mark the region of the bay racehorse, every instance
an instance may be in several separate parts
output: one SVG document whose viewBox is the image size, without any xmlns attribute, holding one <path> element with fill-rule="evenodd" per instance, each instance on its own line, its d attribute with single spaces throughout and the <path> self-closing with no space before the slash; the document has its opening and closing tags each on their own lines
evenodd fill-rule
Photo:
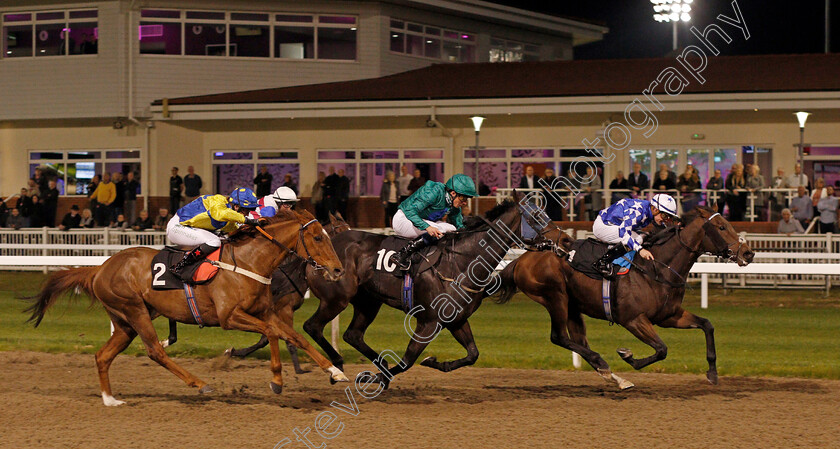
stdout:
<svg viewBox="0 0 840 449">
<path fill-rule="evenodd" d="M 306 259 L 294 256 L 285 259 L 272 275 L 270 289 L 275 309 L 280 317 L 289 327 L 293 327 L 293 313 L 303 305 L 304 295 L 308 287 L 306 280 Z M 329 213 L 330 223 L 323 224 L 323 228 L 331 238 L 341 232 L 351 230 L 349 225 L 339 213 L 337 216 Z M 225 353 L 232 356 L 243 358 L 268 345 L 268 338 L 263 334 L 257 343 L 249 347 L 241 349 L 229 348 Z M 291 341 L 287 340 L 286 345 L 296 373 L 301 374 L 308 372 L 301 368 L 297 355 L 297 348 Z M 169 319 L 169 337 L 161 342 L 164 347 L 172 346 L 177 340 L 177 321 Z"/>
<path fill-rule="evenodd" d="M 259 333 L 268 337 L 271 348 L 271 370 L 273 375 L 270 387 L 276 393 L 282 392 L 282 369 L 277 339 L 290 341 L 307 352 L 321 368 L 330 373 L 331 381 L 347 381 L 346 376 L 308 343 L 305 339 L 280 319 L 266 284 L 242 274 L 242 270 L 250 271 L 251 275 L 268 277 L 292 253 L 306 254 L 312 274 L 332 283 L 343 274 L 342 266 L 325 231 L 309 213 L 284 212 L 264 221 L 264 227 L 255 229 L 241 228 L 237 236 L 231 237 L 219 260 L 236 266 L 240 272 L 222 270 L 211 283 L 196 286 L 194 290 L 199 313 L 205 325 Z M 29 310 L 36 327 L 40 324 L 47 310 L 64 291 L 85 292 L 94 300 L 100 302 L 114 325 L 113 335 L 96 354 L 102 398 L 107 407 L 124 403 L 113 398 L 109 378 L 109 368 L 116 355 L 125 350 L 137 335 L 142 339 L 149 357 L 172 372 L 189 386 L 198 388 L 201 394 L 213 391 L 207 383 L 186 371 L 168 357 L 158 340 L 152 320 L 161 315 L 185 324 L 196 324 L 182 290 L 152 290 L 151 262 L 158 250 L 147 248 L 129 248 L 111 256 L 102 266 L 71 269 L 54 273 L 48 279 Z"/>
<path fill-rule="evenodd" d="M 742 267 L 751 262 L 754 254 L 733 228 L 721 215 L 706 207 L 697 207 L 682 218 L 680 225 L 668 227 L 648 237 L 644 245 L 656 257 L 654 262 L 635 257 L 630 273 L 618 277 L 614 282 L 615 299 L 612 319 L 655 350 L 654 355 L 637 360 L 629 349 L 618 349 L 618 355 L 635 369 L 639 370 L 666 357 L 667 347 L 657 334 L 653 326 L 684 329 L 701 328 L 706 336 L 707 359 L 709 366 L 707 378 L 710 383 L 718 384 L 713 326 L 707 319 L 695 315 L 681 308 L 685 292 L 685 280 L 699 256 L 708 253 L 737 262 Z M 608 320 L 602 299 L 602 281 L 593 279 L 573 269 L 565 258 L 551 251 L 527 252 L 508 265 L 501 273 L 502 283 L 498 299 L 502 303 L 509 301 L 517 288 L 547 309 L 551 319 L 551 342 L 579 354 L 607 381 L 615 381 L 621 389 L 632 387 L 631 383 L 613 374 L 608 365 L 598 353 L 589 348 L 582 314 L 601 320 Z M 561 253 L 568 250 L 571 239 L 554 226 L 545 233 L 548 239 L 561 244 Z"/>
<path fill-rule="evenodd" d="M 316 277 L 309 277 L 309 285 L 314 295 L 320 299 L 319 308 L 304 324 L 304 329 L 321 347 L 338 367 L 343 367 L 343 359 L 322 335 L 325 325 L 352 303 L 354 307 L 354 315 L 343 337 L 345 341 L 373 362 L 381 372 L 376 377 L 385 388 L 394 376 L 409 369 L 426 347 L 445 327 L 467 351 L 466 357 L 454 361 L 438 362 L 433 356 L 426 359 L 420 364 L 446 372 L 475 363 L 479 355 L 468 320 L 491 290 L 495 267 L 518 237 L 521 213 L 517 203 L 521 196 L 514 191 L 515 201 L 508 200 L 498 205 L 483 217 L 469 217 L 464 230 L 446 234 L 434 246 L 434 251 L 440 252 L 438 261 L 429 269 L 422 269 L 414 278 L 413 306 L 407 307 L 401 297 L 403 278 L 377 270 L 377 265 L 383 265 L 383 243 L 388 236 L 358 231 L 348 231 L 337 235 L 332 242 L 347 272 L 338 282 L 330 283 Z M 376 317 L 383 304 L 407 312 L 404 326 L 411 339 L 402 358 L 390 350 L 380 353 L 372 349 L 365 341 L 365 332 Z M 413 332 L 409 333 L 410 319 L 417 320 Z M 388 368 L 388 359 L 398 363 L 395 367 Z"/>
</svg>

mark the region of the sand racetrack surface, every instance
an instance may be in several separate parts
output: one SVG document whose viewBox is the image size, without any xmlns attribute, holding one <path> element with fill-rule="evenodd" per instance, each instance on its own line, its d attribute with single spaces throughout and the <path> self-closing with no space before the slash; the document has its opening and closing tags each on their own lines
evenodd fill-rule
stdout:
<svg viewBox="0 0 840 449">
<path fill-rule="evenodd" d="M 306 448 L 293 432 L 310 428 L 311 447 L 338 447 L 456 448 L 665 447 L 671 448 L 746 447 L 840 447 L 840 381 L 776 378 L 722 377 L 720 386 L 710 386 L 703 376 L 638 373 L 624 373 L 637 387 L 622 393 L 589 370 L 578 372 L 465 368 L 448 374 L 418 366 L 397 378 L 388 390 L 370 401 L 360 396 L 350 384 L 329 385 L 327 374 L 318 371 L 298 376 L 286 369 L 284 392 L 275 396 L 269 389 L 270 372 L 267 360 L 177 359 L 178 363 L 213 386 L 216 392 L 202 396 L 147 358 L 120 356 L 110 369 L 115 396 L 128 404 L 118 407 L 102 406 L 93 355 L 0 352 L 0 448 L 273 448 L 286 437 L 291 440 L 285 448 Z M 324 430 L 340 434 L 327 441 L 314 431 L 316 418 L 324 411 L 334 412 L 339 419 Z M 329 405 L 334 401 L 349 404 L 344 388 L 349 385 L 359 411 L 355 417 Z M 371 366 L 349 365 L 346 371 L 349 377 Z"/>
</svg>

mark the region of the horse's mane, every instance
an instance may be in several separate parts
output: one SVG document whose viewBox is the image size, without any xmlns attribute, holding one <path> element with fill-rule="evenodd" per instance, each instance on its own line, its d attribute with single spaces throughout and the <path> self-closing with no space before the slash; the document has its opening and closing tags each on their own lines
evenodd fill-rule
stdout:
<svg viewBox="0 0 840 449">
<path fill-rule="evenodd" d="M 484 214 L 484 218 L 489 221 L 492 222 L 500 217 L 505 213 L 509 211 L 518 204 L 515 200 L 509 198 L 498 204 L 495 207 Z M 487 223 L 478 216 L 470 216 L 465 219 L 464 223 L 465 227 L 458 232 L 472 232 L 480 230 L 483 228 L 488 228 Z"/>
<path fill-rule="evenodd" d="M 702 217 L 701 213 L 706 212 L 711 215 L 717 212 L 706 206 L 698 206 L 693 209 L 683 214 L 680 220 L 680 224 L 672 225 L 659 228 L 646 237 L 643 244 L 646 247 L 659 245 L 664 243 L 675 235 L 677 231 L 683 228 L 688 224 L 700 217 Z"/>
<path fill-rule="evenodd" d="M 265 227 L 282 222 L 291 221 L 300 222 L 297 212 L 281 209 L 272 217 L 264 217 L 259 220 L 265 222 Z M 236 231 L 230 234 L 227 240 L 230 243 L 234 243 L 255 237 L 258 234 L 256 228 L 248 225 L 243 225 Z"/>
</svg>

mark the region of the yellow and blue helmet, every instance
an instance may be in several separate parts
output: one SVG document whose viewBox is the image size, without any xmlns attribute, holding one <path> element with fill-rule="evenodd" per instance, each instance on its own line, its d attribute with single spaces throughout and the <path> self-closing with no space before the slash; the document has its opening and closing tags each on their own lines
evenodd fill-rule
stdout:
<svg viewBox="0 0 840 449">
<path fill-rule="evenodd" d="M 251 189 L 247 188 L 236 188 L 230 195 L 229 202 L 232 204 L 236 204 L 243 208 L 250 209 L 255 209 L 258 205 L 258 200 L 255 194 Z"/>
</svg>

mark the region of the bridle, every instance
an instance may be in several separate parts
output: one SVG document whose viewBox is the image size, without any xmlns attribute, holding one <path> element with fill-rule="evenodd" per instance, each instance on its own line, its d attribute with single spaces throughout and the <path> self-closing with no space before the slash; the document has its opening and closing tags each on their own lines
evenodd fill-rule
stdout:
<svg viewBox="0 0 840 449">
<path fill-rule="evenodd" d="M 307 256 L 305 258 L 299 254 L 293 249 L 280 242 L 269 234 L 260 226 L 256 226 L 255 229 L 272 243 L 281 248 L 286 250 L 289 254 L 304 260 L 307 264 L 311 266 L 316 270 L 325 270 L 326 268 L 315 261 L 307 247 L 304 236 L 304 232 L 306 228 L 317 221 L 317 219 L 313 219 L 308 222 L 300 226 L 298 233 L 299 233 L 298 244 L 302 244 Z"/>
<path fill-rule="evenodd" d="M 746 243 L 744 239 L 739 237 L 738 241 L 730 243 L 726 242 L 720 233 L 710 221 L 716 216 L 720 216 L 720 213 L 715 213 L 706 218 L 701 228 L 705 234 L 711 241 L 714 246 L 714 250 L 710 251 L 706 250 L 701 250 L 702 242 L 702 238 L 698 243 L 696 249 L 693 249 L 683 241 L 677 227 L 676 232 L 679 243 L 686 249 L 690 251 L 692 255 L 698 256 L 704 254 L 709 254 L 726 259 L 734 261 L 743 245 Z M 738 245 L 733 252 L 732 247 L 737 244 Z"/>
</svg>

